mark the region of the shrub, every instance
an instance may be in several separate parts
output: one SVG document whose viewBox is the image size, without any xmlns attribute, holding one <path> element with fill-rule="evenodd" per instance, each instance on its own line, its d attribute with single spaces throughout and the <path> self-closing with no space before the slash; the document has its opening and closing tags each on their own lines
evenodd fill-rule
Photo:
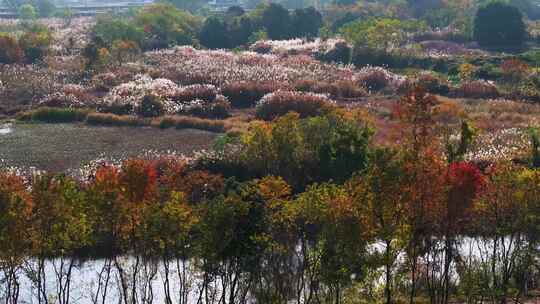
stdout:
<svg viewBox="0 0 540 304">
<path fill-rule="evenodd" d="M 140 104 L 136 110 L 137 114 L 138 114 L 144 117 L 153 117 L 162 116 L 165 112 L 164 106 L 162 101 L 160 97 L 155 95 L 145 95 L 142 100 Z"/>
<path fill-rule="evenodd" d="M 492 83 L 486 81 L 480 80 L 475 81 L 467 81 L 463 82 L 457 90 L 455 94 L 459 97 L 468 98 L 480 98 L 484 99 L 495 98 L 499 96 L 499 92 L 496 86 Z"/>
<path fill-rule="evenodd" d="M 96 90 L 99 91 L 107 92 L 109 91 L 116 86 L 117 86 L 121 83 L 114 73 L 109 72 L 107 73 L 101 73 L 96 75 L 92 77 L 91 82 L 92 87 Z"/>
<path fill-rule="evenodd" d="M 501 71 L 506 81 L 513 82 L 519 82 L 525 78 L 528 74 L 530 70 L 528 64 L 518 59 L 507 59 L 502 62 L 500 66 Z"/>
<path fill-rule="evenodd" d="M 492 63 L 486 63 L 482 65 L 475 71 L 474 77 L 478 79 L 493 80 L 497 80 L 501 78 L 502 76 L 501 70 L 494 64 Z"/>
<path fill-rule="evenodd" d="M 450 89 L 448 82 L 440 77 L 431 73 L 422 73 L 416 78 L 417 85 L 425 89 L 427 92 L 435 94 L 445 95 L 449 93 Z"/>
<path fill-rule="evenodd" d="M 385 69 L 376 67 L 366 67 L 362 69 L 358 77 L 358 82 L 363 86 L 370 90 L 377 91 L 381 90 L 387 87 L 390 83 L 390 79 L 388 73 Z"/>
<path fill-rule="evenodd" d="M 118 115 L 106 113 L 89 113 L 86 118 L 86 123 L 93 125 L 98 125 L 121 126 L 139 126 L 146 125 L 145 121 L 135 116 L 125 115 Z"/>
<path fill-rule="evenodd" d="M 271 53 L 273 46 L 265 41 L 257 41 L 252 45 L 250 46 L 250 50 L 257 53 L 262 54 L 267 54 Z"/>
<path fill-rule="evenodd" d="M 13 103 L 22 103 L 34 100 L 39 100 L 50 94 L 60 91 L 62 89 L 61 84 L 66 78 L 66 73 L 58 73 L 49 69 L 43 68 L 36 65 L 5 65 L 0 68 L 0 81 L 4 85 L 0 93 L 3 105 Z"/>
<path fill-rule="evenodd" d="M 31 62 L 35 62 L 43 59 L 47 53 L 50 45 L 52 41 L 52 35 L 48 28 L 44 26 L 40 25 L 33 25 L 29 28 L 28 28 L 20 38 L 19 41 L 20 45 L 24 51 L 26 59 Z"/>
<path fill-rule="evenodd" d="M 264 82 L 236 82 L 224 86 L 222 89 L 222 94 L 227 97 L 233 107 L 240 108 L 246 108 L 254 106 L 263 96 L 269 93 L 276 91 L 284 85 L 278 83 Z"/>
<path fill-rule="evenodd" d="M 196 100 L 201 100 L 205 102 L 210 103 L 214 101 L 219 93 L 219 89 L 212 85 L 195 84 L 188 86 L 184 87 L 176 92 L 172 98 L 174 101 L 182 103 L 190 102 Z"/>
<path fill-rule="evenodd" d="M 326 62 L 330 62 L 348 64 L 351 62 L 353 50 L 351 46 L 345 41 L 342 41 L 335 43 L 333 47 L 328 50 L 320 51 L 315 54 L 316 59 Z"/>
<path fill-rule="evenodd" d="M 67 108 L 80 108 L 86 105 L 78 99 L 75 95 L 71 94 L 66 94 L 62 92 L 58 92 L 49 95 L 40 101 L 38 105 L 44 107 Z"/>
<path fill-rule="evenodd" d="M 7 64 L 17 63 L 22 61 L 24 54 L 22 49 L 16 39 L 8 34 L 0 33 L 0 63 Z"/>
<path fill-rule="evenodd" d="M 310 92 L 329 95 L 332 99 L 347 98 L 355 98 L 364 97 L 368 95 L 368 93 L 363 87 L 356 84 L 352 81 L 345 80 L 339 81 L 332 83 L 311 81 L 309 80 L 302 80 L 297 82 L 296 82 L 294 86 L 296 90 L 306 92 Z"/>
<path fill-rule="evenodd" d="M 217 95 L 212 102 L 207 102 L 203 100 L 194 100 L 187 104 L 181 111 L 181 112 L 200 117 L 207 118 L 225 118 L 229 116 L 230 104 L 226 97 L 222 95 Z"/>
<path fill-rule="evenodd" d="M 481 46 L 494 47 L 519 47 L 525 42 L 526 34 L 526 28 L 522 14 L 517 8 L 501 1 L 493 1 L 478 9 L 474 22 L 474 38 Z"/>
<path fill-rule="evenodd" d="M 367 163 L 368 142 L 372 134 L 364 119 L 353 111 L 348 113 L 337 111 L 330 111 L 326 115 L 301 119 L 298 113 L 290 113 L 281 117 L 270 123 L 262 122 L 254 123 L 248 132 L 241 138 L 243 145 L 240 158 L 245 168 L 249 168 L 256 176 L 276 175 L 282 177 L 298 190 L 311 182 L 323 182 L 331 179 L 339 182 L 347 180 L 354 173 L 364 168 Z M 224 161 L 229 162 L 229 157 Z"/>
<path fill-rule="evenodd" d="M 82 109 L 63 108 L 59 108 L 43 107 L 35 110 L 31 112 L 31 120 L 49 123 L 64 123 L 71 122 L 84 121 L 90 111 Z"/>
<path fill-rule="evenodd" d="M 272 120 L 289 112 L 296 112 L 302 117 L 318 116 L 329 109 L 333 104 L 334 102 L 324 95 L 291 91 L 276 91 L 276 92 L 265 95 L 260 101 L 257 106 L 256 115 L 257 118 L 267 120 Z"/>
<path fill-rule="evenodd" d="M 204 130 L 212 132 L 224 132 L 226 128 L 224 122 L 222 121 L 206 119 L 184 116 L 166 116 L 154 123 L 158 125 L 157 126 L 163 129 L 174 127 L 178 129 L 183 129 L 187 128 Z"/>
</svg>

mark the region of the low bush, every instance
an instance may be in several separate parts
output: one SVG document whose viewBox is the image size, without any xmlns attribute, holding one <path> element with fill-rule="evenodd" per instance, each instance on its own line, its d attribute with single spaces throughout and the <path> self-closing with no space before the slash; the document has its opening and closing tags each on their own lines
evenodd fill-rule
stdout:
<svg viewBox="0 0 540 304">
<path fill-rule="evenodd" d="M 189 102 L 196 100 L 201 100 L 205 102 L 213 102 L 216 98 L 216 96 L 220 93 L 219 89 L 212 85 L 198 84 L 188 86 L 184 87 L 176 92 L 172 98 L 174 101 L 182 103 Z"/>
<path fill-rule="evenodd" d="M 250 107 L 255 106 L 258 101 L 265 95 L 272 92 L 276 91 L 285 85 L 279 83 L 263 82 L 236 82 L 224 86 L 222 89 L 222 94 L 227 97 L 233 107 L 238 108 L 246 108 Z"/>
<path fill-rule="evenodd" d="M 8 34 L 0 33 L 0 63 L 7 64 L 18 63 L 22 61 L 24 57 L 24 53 L 18 42 L 15 38 Z"/>
<path fill-rule="evenodd" d="M 226 128 L 224 121 L 205 119 L 195 117 L 183 116 L 165 116 L 153 122 L 153 124 L 163 129 L 170 128 L 174 127 L 178 129 L 183 129 L 187 128 L 203 130 L 213 132 L 225 132 Z"/>
<path fill-rule="evenodd" d="M 479 80 L 473 81 L 466 81 L 461 84 L 455 91 L 455 95 L 458 97 L 467 98 L 473 98 L 484 99 L 495 98 L 500 96 L 499 92 L 497 88 L 494 84 L 487 81 Z"/>
<path fill-rule="evenodd" d="M 301 118 L 321 115 L 330 108 L 333 107 L 334 102 L 324 95 L 292 91 L 278 91 L 273 93 L 268 94 L 263 97 L 257 106 L 256 115 L 257 118 L 265 120 L 272 120 L 288 113 L 289 112 L 295 112 L 299 114 Z"/>
<path fill-rule="evenodd" d="M 450 87 L 448 81 L 438 76 L 431 73 L 421 73 L 416 80 L 416 84 L 423 88 L 430 93 L 442 95 L 446 95 L 450 92 Z"/>
<path fill-rule="evenodd" d="M 272 45 L 268 43 L 265 41 L 258 41 L 251 46 L 250 45 L 250 50 L 257 53 L 262 54 L 269 54 L 272 50 Z"/>
<path fill-rule="evenodd" d="M 351 81 L 343 80 L 332 83 L 324 82 L 319 82 L 307 80 L 303 80 L 296 82 L 294 86 L 296 90 L 304 92 L 310 92 L 329 95 L 332 99 L 355 98 L 364 97 L 368 95 L 368 93 L 363 87 L 358 85 Z"/>
<path fill-rule="evenodd" d="M 31 111 L 30 118 L 33 121 L 37 121 L 49 123 L 62 123 L 84 121 L 90 111 L 85 109 L 64 108 L 42 107 L 35 110 Z"/>
<path fill-rule="evenodd" d="M 341 41 L 336 43 L 332 48 L 323 52 L 319 52 L 315 54 L 315 58 L 321 61 L 328 62 L 348 64 L 351 62 L 352 55 L 353 51 L 351 46 L 347 43 L 345 41 Z"/>
<path fill-rule="evenodd" d="M 143 97 L 143 98 L 139 106 L 136 110 L 137 114 L 138 114 L 144 117 L 156 117 L 164 115 L 165 111 L 163 103 L 159 96 L 151 95 L 147 95 Z"/>
<path fill-rule="evenodd" d="M 62 92 L 57 92 L 52 94 L 48 95 L 39 102 L 39 106 L 43 107 L 66 108 L 80 108 L 86 105 L 78 99 L 75 95 L 71 94 L 66 94 Z"/>
<path fill-rule="evenodd" d="M 27 29 L 19 39 L 19 43 L 21 47 L 24 51 L 25 57 L 29 62 L 33 63 L 42 60 L 47 54 L 53 38 L 51 33 L 48 27 L 41 25 L 35 24 Z"/>
<path fill-rule="evenodd" d="M 370 90 L 377 91 L 381 90 L 387 87 L 390 83 L 390 79 L 388 74 L 386 70 L 382 68 L 372 67 L 364 67 L 360 72 L 358 79 L 359 84 L 365 87 Z"/>
<path fill-rule="evenodd" d="M 497 80 L 501 78 L 502 76 L 502 72 L 500 68 L 494 64 L 492 63 L 484 63 L 475 71 L 474 76 L 474 77 L 478 79 L 493 80 Z"/>
<path fill-rule="evenodd" d="M 217 95 L 215 99 L 211 102 L 206 102 L 202 100 L 195 100 L 191 102 L 180 111 L 180 113 L 184 113 L 195 116 L 203 118 L 224 118 L 229 117 L 230 104 L 226 97 L 222 95 Z"/>
<path fill-rule="evenodd" d="M 120 85 L 121 83 L 120 79 L 116 77 L 115 73 L 109 72 L 105 73 L 101 73 L 96 75 L 92 77 L 91 82 L 91 84 L 94 89 L 95 90 L 104 92 L 108 92 L 109 91 L 116 86 Z"/>
<path fill-rule="evenodd" d="M 148 123 L 143 119 L 141 119 L 135 116 L 125 115 L 118 115 L 107 113 L 89 113 L 86 118 L 86 123 L 92 125 L 120 126 L 142 126 Z"/>
</svg>

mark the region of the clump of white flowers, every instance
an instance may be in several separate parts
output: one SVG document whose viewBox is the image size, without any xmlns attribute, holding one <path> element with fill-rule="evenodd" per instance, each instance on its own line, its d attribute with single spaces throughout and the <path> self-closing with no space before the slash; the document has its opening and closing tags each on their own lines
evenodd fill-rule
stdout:
<svg viewBox="0 0 540 304">
<path fill-rule="evenodd" d="M 106 108 L 127 106 L 131 108 L 133 112 L 131 114 L 135 113 L 135 111 L 140 105 L 144 97 L 148 95 L 156 96 L 161 98 L 165 112 L 169 114 L 176 113 L 180 108 L 177 103 L 171 99 L 180 89 L 175 83 L 167 79 L 160 78 L 154 79 L 147 75 L 137 75 L 134 80 L 114 87 L 102 100 L 98 102 L 98 107 L 102 108 Z"/>
</svg>

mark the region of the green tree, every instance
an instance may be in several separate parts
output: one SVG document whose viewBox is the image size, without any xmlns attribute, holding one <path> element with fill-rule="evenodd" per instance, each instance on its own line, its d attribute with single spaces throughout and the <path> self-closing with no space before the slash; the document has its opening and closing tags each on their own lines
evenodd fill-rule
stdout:
<svg viewBox="0 0 540 304">
<path fill-rule="evenodd" d="M 262 26 L 265 28 L 269 38 L 275 40 L 291 38 L 291 17 L 287 9 L 280 5 L 275 3 L 270 4 L 266 5 L 262 12 Z"/>
<path fill-rule="evenodd" d="M 188 45 L 193 44 L 198 32 L 200 28 L 200 19 L 187 12 L 180 10 L 169 4 L 157 3 L 145 7 L 138 12 L 134 18 L 134 24 L 144 30 L 147 42 L 144 49 L 165 48 L 171 45 Z"/>
<path fill-rule="evenodd" d="M 145 34 L 142 28 L 132 23 L 131 21 L 111 15 L 107 15 L 103 16 L 99 16 L 91 31 L 92 38 L 92 42 L 98 44 L 99 47 L 104 47 L 111 48 L 116 41 L 133 41 L 140 47 L 144 46 Z"/>
<path fill-rule="evenodd" d="M 481 46 L 490 47 L 521 47 L 525 41 L 526 35 L 526 29 L 522 14 L 517 8 L 500 1 L 492 1 L 478 9 L 474 22 L 474 38 Z"/>
<path fill-rule="evenodd" d="M 37 24 L 32 24 L 27 28 L 23 34 L 19 39 L 20 45 L 24 51 L 26 59 L 31 62 L 35 62 L 43 59 L 47 54 L 49 50 L 50 45 L 52 41 L 52 35 L 48 28 L 44 26 Z"/>
<path fill-rule="evenodd" d="M 25 5 L 21 5 L 18 9 L 18 13 L 20 18 L 25 21 L 32 21 L 36 19 L 38 15 L 36 10 L 34 6 L 30 4 L 23 4 Z"/>
<path fill-rule="evenodd" d="M 312 38 L 318 36 L 319 30 L 323 24 L 323 20 L 322 16 L 319 11 L 312 7 L 307 8 L 300 8 L 293 11 L 292 18 L 292 29 L 295 37 L 301 37 Z"/>
<path fill-rule="evenodd" d="M 199 37 L 200 43 L 204 46 L 212 49 L 229 48 L 231 45 L 229 37 L 228 26 L 223 19 L 213 16 L 206 19 L 202 28 L 200 32 Z"/>
<path fill-rule="evenodd" d="M 40 17 L 49 17 L 53 15 L 55 13 L 56 7 L 52 1 L 50 0 L 37 0 L 35 3 L 38 12 Z"/>
</svg>

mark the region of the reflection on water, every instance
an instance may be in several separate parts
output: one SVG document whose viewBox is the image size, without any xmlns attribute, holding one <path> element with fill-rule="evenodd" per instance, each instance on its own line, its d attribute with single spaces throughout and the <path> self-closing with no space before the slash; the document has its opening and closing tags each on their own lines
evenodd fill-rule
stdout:
<svg viewBox="0 0 540 304">
<path fill-rule="evenodd" d="M 5 135 L 11 133 L 13 131 L 11 122 L 7 124 L 0 124 L 0 135 Z"/>
</svg>

